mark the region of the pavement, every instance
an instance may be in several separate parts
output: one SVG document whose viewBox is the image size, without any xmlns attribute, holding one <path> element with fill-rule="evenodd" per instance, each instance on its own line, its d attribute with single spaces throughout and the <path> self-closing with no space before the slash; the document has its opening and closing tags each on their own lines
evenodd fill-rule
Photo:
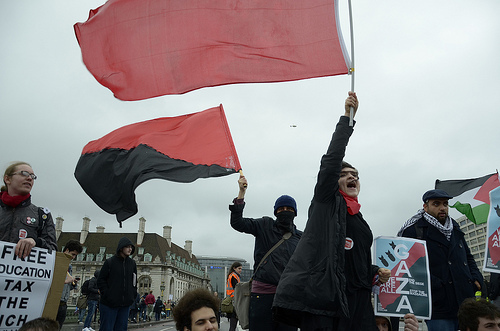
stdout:
<svg viewBox="0 0 500 331">
<path fill-rule="evenodd" d="M 131 323 L 129 321 L 127 329 L 129 329 L 142 328 L 146 326 L 159 324 L 171 321 L 173 320 L 172 318 L 168 318 L 166 319 L 161 319 L 160 321 L 156 321 L 154 320 L 145 322 Z M 74 322 L 66 323 L 65 321 L 61 330 L 66 331 L 81 331 L 83 328 L 83 324 L 79 324 Z M 97 322 L 93 322 L 91 326 L 94 330 L 99 330 L 99 325 Z"/>
<path fill-rule="evenodd" d="M 163 319 L 159 321 L 154 321 L 134 323 L 128 323 L 128 329 L 144 328 L 150 326 L 172 321 L 174 320 L 171 317 L 167 319 Z M 83 324 L 79 324 L 74 322 L 67 323 L 65 322 L 62 327 L 62 331 L 81 331 L 83 328 Z M 229 322 L 226 317 L 222 317 L 220 326 L 219 331 L 229 331 Z M 94 322 L 91 327 L 97 331 L 99 330 L 99 324 Z M 237 331 L 243 331 L 238 323 Z"/>
</svg>

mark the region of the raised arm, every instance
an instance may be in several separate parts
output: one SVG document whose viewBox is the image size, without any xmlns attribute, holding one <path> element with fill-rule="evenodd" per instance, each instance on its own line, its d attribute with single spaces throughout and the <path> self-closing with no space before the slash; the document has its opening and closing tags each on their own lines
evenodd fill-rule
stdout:
<svg viewBox="0 0 500 331">
<path fill-rule="evenodd" d="M 232 205 L 229 205 L 229 210 L 231 211 L 230 222 L 231 227 L 237 231 L 255 235 L 257 233 L 257 229 L 258 225 L 256 221 L 250 218 L 243 218 L 243 212 L 245 204 L 244 199 L 246 191 L 248 186 L 248 182 L 246 178 L 241 173 L 238 182 L 239 192 L 237 198 L 234 199 Z"/>
<path fill-rule="evenodd" d="M 245 177 L 241 172 L 240 175 L 238 182 L 239 187 L 239 191 L 237 199 L 244 199 L 245 194 L 247 189 L 248 183 Z"/>
<path fill-rule="evenodd" d="M 334 132 L 326 154 L 322 158 L 316 186 L 315 188 L 314 199 L 320 202 L 325 202 L 333 199 L 338 188 L 338 180 L 341 169 L 342 161 L 345 155 L 346 147 L 354 128 L 349 126 L 349 114 L 351 105 L 354 109 L 354 115 L 356 114 L 358 107 L 358 102 L 356 94 L 353 92 L 349 92 L 349 95 L 345 102 L 345 111 L 344 116 L 341 116 Z"/>
</svg>

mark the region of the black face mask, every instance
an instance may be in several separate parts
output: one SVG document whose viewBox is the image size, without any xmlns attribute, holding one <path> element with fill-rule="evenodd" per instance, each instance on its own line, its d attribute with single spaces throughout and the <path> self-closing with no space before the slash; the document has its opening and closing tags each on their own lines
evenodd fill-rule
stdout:
<svg viewBox="0 0 500 331">
<path fill-rule="evenodd" d="M 291 211 L 282 211 L 276 215 L 277 219 L 278 228 L 282 229 L 286 231 L 291 231 L 291 230 L 293 226 L 293 221 L 295 217 L 295 212 Z"/>
</svg>

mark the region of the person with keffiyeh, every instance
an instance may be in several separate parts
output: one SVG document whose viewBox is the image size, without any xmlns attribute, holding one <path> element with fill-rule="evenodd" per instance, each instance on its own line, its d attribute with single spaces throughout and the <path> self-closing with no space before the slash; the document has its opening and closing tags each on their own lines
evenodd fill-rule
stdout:
<svg viewBox="0 0 500 331">
<path fill-rule="evenodd" d="M 475 296 L 476 291 L 480 291 L 483 286 L 483 278 L 477 266 L 458 223 L 448 215 L 448 200 L 452 198 L 447 192 L 437 189 L 426 191 L 423 197 L 423 209 L 421 209 L 404 224 L 398 233 L 398 236 L 420 239 L 426 241 L 431 278 L 432 318 L 426 322 L 429 331 L 458 331 L 458 320 L 457 315 L 460 304 L 467 298 Z"/>
<path fill-rule="evenodd" d="M 37 177 L 29 164 L 25 162 L 15 162 L 6 168 L 3 179 L 5 185 L 1 187 L 0 196 L 0 240 L 7 242 L 16 243 L 15 254 L 19 257 L 25 258 L 29 255 L 33 247 L 46 248 L 50 250 L 57 250 L 57 246 L 55 228 L 50 211 L 46 208 L 38 207 L 31 203 L 31 191 Z"/>
<path fill-rule="evenodd" d="M 349 125 L 349 116 L 351 107 L 355 116 L 358 108 L 358 100 L 355 92 L 350 92 L 344 106 L 344 114 L 337 124 L 327 151 L 322 158 L 312 201 L 309 210 L 307 225 L 301 240 L 280 279 L 273 305 L 275 319 L 300 327 L 301 331 L 321 330 L 326 331 L 348 330 L 357 331 L 378 330 L 371 301 L 372 284 L 379 282 L 384 283 L 390 278 L 390 270 L 372 265 L 371 250 L 373 235 L 370 227 L 361 214 L 358 199 L 360 186 L 358 170 L 348 163 L 343 161 L 347 144 L 354 128 Z"/>
</svg>

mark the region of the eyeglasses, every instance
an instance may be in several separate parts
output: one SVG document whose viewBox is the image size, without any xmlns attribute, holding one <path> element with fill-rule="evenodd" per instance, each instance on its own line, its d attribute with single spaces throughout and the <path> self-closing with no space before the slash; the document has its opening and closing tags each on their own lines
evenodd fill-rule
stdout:
<svg viewBox="0 0 500 331">
<path fill-rule="evenodd" d="M 36 174 L 30 173 L 27 171 L 19 171 L 21 172 L 16 172 L 11 175 L 13 175 L 17 174 L 22 176 L 25 177 L 30 177 L 34 180 L 38 179 L 37 178 Z"/>
<path fill-rule="evenodd" d="M 341 171 L 340 173 L 340 177 L 344 177 L 350 175 L 351 175 L 357 179 L 359 179 L 359 175 L 357 171 Z"/>
</svg>

